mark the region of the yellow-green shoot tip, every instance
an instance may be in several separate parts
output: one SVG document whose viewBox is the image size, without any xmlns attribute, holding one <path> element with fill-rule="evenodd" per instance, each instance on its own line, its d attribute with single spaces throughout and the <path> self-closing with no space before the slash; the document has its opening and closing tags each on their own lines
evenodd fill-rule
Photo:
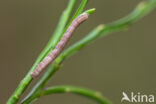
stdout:
<svg viewBox="0 0 156 104">
<path fill-rule="evenodd" d="M 94 13 L 96 9 L 95 8 L 91 8 L 93 9 L 90 9 L 84 12 L 87 13 L 89 15 Z"/>
</svg>

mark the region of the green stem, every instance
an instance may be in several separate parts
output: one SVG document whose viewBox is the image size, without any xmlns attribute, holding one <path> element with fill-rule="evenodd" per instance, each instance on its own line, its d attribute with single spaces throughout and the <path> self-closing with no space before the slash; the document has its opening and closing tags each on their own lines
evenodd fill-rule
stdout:
<svg viewBox="0 0 156 104">
<path fill-rule="evenodd" d="M 69 24 L 70 25 L 72 21 L 84 11 L 84 9 L 86 6 L 88 2 L 88 0 L 82 0 L 82 1 L 79 7 L 76 11 Z"/>
<path fill-rule="evenodd" d="M 50 46 L 48 47 L 55 47 L 58 42 L 62 36 L 60 35 L 63 33 L 68 22 L 70 17 L 71 17 L 71 14 L 74 9 L 75 5 L 77 1 L 78 0 L 70 0 L 69 3 L 69 7 L 68 5 L 67 10 L 64 11 L 60 19 L 56 29 L 54 33 L 52 38 L 50 40 L 48 45 Z"/>
<path fill-rule="evenodd" d="M 50 40 L 46 47 L 41 53 L 35 62 L 30 70 L 24 78 L 20 83 L 13 94 L 12 95 L 9 99 L 8 98 L 7 104 L 16 104 L 18 101 L 20 97 L 27 88 L 31 82 L 32 80 L 32 76 L 31 78 L 30 73 L 34 71 L 38 63 L 42 61 L 42 60 L 48 53 L 50 49 L 54 48 L 52 44 L 54 44 L 50 41 L 52 40 Z M 63 13 L 62 15 L 59 23 L 56 30 L 58 33 L 62 33 L 64 28 L 65 28 L 66 25 L 68 20 L 69 20 L 70 17 L 74 7 L 75 7 L 77 0 L 69 0 L 69 3 L 67 7 Z M 56 35 L 56 32 L 53 34 Z"/>
<path fill-rule="evenodd" d="M 52 44 L 53 42 L 52 47 L 56 46 L 56 45 L 59 41 L 70 25 L 74 19 L 82 13 L 84 9 L 87 4 L 88 0 L 82 0 L 82 1 L 79 7 L 76 12 L 72 18 L 66 26 L 67 27 L 64 27 L 63 31 L 62 31 L 58 33 L 57 32 L 56 30 L 56 35 L 55 33 L 51 40 Z M 51 51 L 50 49 L 49 52 Z M 77 1 L 78 0 L 76 0 L 76 1 Z"/>
<path fill-rule="evenodd" d="M 100 38 L 100 37 L 109 35 L 111 33 L 121 31 L 125 29 L 133 23 L 140 19 L 151 11 L 152 11 L 155 6 L 156 8 L 156 0 L 150 0 L 147 2 L 141 2 L 132 13 L 125 17 L 119 20 L 106 25 L 100 25 L 91 32 L 84 38 L 73 45 L 69 47 L 69 48 L 62 52 L 62 53 L 56 60 L 57 63 L 60 63 L 65 59 L 73 54 L 77 52 L 90 43 L 92 43 L 94 41 L 98 38 Z"/>
<path fill-rule="evenodd" d="M 48 88 L 45 90 L 43 90 L 39 93 L 35 95 L 33 99 L 36 99 L 42 96 L 54 94 L 61 93 L 71 93 L 79 95 L 84 96 L 95 101 L 100 104 L 111 104 L 110 101 L 109 101 L 105 98 L 98 92 L 93 91 L 88 89 L 82 88 L 71 86 L 55 86 L 53 87 Z"/>
<path fill-rule="evenodd" d="M 35 97 L 33 96 L 37 96 L 35 95 L 42 90 L 44 86 L 54 73 L 59 69 L 60 65 L 56 63 L 51 64 L 49 65 L 48 69 L 43 76 L 37 83 L 33 88 L 29 94 L 24 98 L 21 104 L 28 104 L 33 101 L 32 100 L 35 100 L 33 98 Z"/>
</svg>

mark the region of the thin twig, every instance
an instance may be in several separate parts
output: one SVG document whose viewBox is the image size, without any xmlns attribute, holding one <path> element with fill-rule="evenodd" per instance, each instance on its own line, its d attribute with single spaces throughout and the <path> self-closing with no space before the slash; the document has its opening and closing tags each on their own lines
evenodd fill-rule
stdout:
<svg viewBox="0 0 156 104">
<path fill-rule="evenodd" d="M 44 90 L 38 95 L 35 97 L 39 97 L 52 94 L 63 93 L 71 93 L 84 96 L 90 99 L 95 101 L 100 104 L 111 104 L 111 102 L 107 100 L 107 99 L 103 97 L 101 93 L 97 92 L 84 88 L 77 87 L 73 86 L 53 86 L 55 87 L 50 87 L 45 90 Z"/>
<path fill-rule="evenodd" d="M 101 93 L 94 91 L 93 91 L 89 89 L 72 86 L 52 86 L 54 87 L 50 87 L 45 89 L 38 92 L 26 101 L 27 102 L 21 103 L 24 104 L 28 104 L 32 102 L 37 100 L 39 98 L 43 96 L 48 95 L 62 93 L 71 93 L 87 97 L 88 98 L 95 101 L 100 104 L 111 104 L 111 102 L 107 99 L 103 97 Z"/>
<path fill-rule="evenodd" d="M 120 31 L 125 30 L 129 26 L 138 20 L 139 20 L 153 10 L 156 6 L 156 0 L 150 0 L 147 2 L 144 1 L 140 3 L 139 4 L 132 13 L 131 13 L 127 16 L 121 19 L 111 23 L 105 25 L 103 24 L 96 27 L 98 28 L 96 28 L 85 37 L 76 43 L 74 44 L 64 51 L 63 52 L 56 60 L 57 63 L 60 63 L 65 59 L 75 53 L 82 49 L 84 47 L 101 37 L 104 37 L 110 35 L 111 33 Z"/>
</svg>

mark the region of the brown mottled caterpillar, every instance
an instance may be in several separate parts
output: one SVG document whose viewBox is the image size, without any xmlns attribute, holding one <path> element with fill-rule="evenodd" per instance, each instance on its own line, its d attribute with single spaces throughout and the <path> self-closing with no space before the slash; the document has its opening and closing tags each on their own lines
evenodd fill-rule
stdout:
<svg viewBox="0 0 156 104">
<path fill-rule="evenodd" d="M 55 60 L 57 56 L 61 53 L 67 43 L 75 30 L 78 26 L 86 20 L 88 19 L 88 14 L 86 13 L 84 13 L 82 14 L 75 19 L 73 21 L 62 37 L 60 41 L 56 46 L 55 49 L 50 52 L 49 55 L 44 58 L 42 62 L 39 63 L 34 71 L 34 72 L 31 73 L 31 76 L 34 78 L 38 76 L 39 76 L 39 75 L 49 64 Z"/>
</svg>

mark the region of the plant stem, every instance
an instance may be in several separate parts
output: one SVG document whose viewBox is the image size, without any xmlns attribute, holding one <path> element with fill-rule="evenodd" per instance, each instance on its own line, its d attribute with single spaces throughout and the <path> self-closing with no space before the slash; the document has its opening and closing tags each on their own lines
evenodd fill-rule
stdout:
<svg viewBox="0 0 156 104">
<path fill-rule="evenodd" d="M 30 70 L 24 78 L 20 83 L 13 94 L 12 95 L 7 102 L 7 104 L 16 104 L 18 101 L 20 97 L 26 89 L 31 82 L 32 80 L 32 76 L 31 78 L 30 73 L 34 71 L 38 63 L 42 61 L 42 60 L 48 53 L 50 49 L 54 48 L 52 44 L 54 44 L 50 41 L 52 40 L 50 40 L 46 47 L 41 53 L 35 62 Z M 61 29 L 64 29 L 70 17 L 74 7 L 75 7 L 77 0 L 69 0 L 69 3 L 67 7 L 63 13 L 62 15 L 59 23 L 56 30 L 59 33 L 64 31 Z M 54 34 L 55 36 L 55 33 Z"/>
<path fill-rule="evenodd" d="M 141 2 L 132 13 L 125 17 L 119 20 L 106 25 L 100 25 L 91 32 L 84 38 L 73 45 L 69 47 L 69 48 L 62 52 L 62 53 L 56 60 L 57 63 L 60 63 L 65 59 L 73 54 L 77 52 L 84 47 L 90 43 L 94 41 L 98 38 L 103 37 L 101 36 L 106 36 L 113 32 L 116 32 L 121 31 L 125 29 L 133 23 L 140 19 L 154 9 L 155 6 L 156 8 L 156 0 L 150 0 L 147 2 Z"/>
<path fill-rule="evenodd" d="M 70 21 L 69 25 L 70 25 L 72 21 L 84 11 L 84 9 L 86 6 L 88 2 L 88 0 L 82 0 L 82 1 L 79 7 L 76 11 L 74 15 Z"/>
<path fill-rule="evenodd" d="M 68 22 L 70 17 L 71 17 L 71 13 L 73 12 L 75 5 L 77 1 L 78 0 L 70 0 L 69 2 L 69 6 L 67 7 L 68 11 L 64 11 L 60 19 L 56 29 L 53 35 L 50 40 L 48 45 L 50 46 L 48 47 L 55 47 L 58 42 L 60 39 L 61 36 L 62 38 L 61 34 L 63 33 L 66 26 Z"/>
<path fill-rule="evenodd" d="M 41 91 L 35 95 L 30 99 L 26 102 L 23 104 L 27 104 L 42 96 L 53 94 L 62 93 L 71 93 L 84 96 L 93 100 L 100 104 L 111 104 L 110 101 L 109 101 L 105 98 L 98 92 L 93 91 L 88 89 L 82 88 L 71 86 L 55 86 L 51 87 Z"/>
<path fill-rule="evenodd" d="M 96 101 L 101 104 L 111 104 L 109 103 L 111 102 L 106 99 L 98 92 L 93 91 L 88 89 L 82 88 L 71 86 L 56 86 L 48 88 L 47 89 L 42 91 L 39 96 L 38 94 L 37 97 L 48 95 L 58 93 L 71 93 L 81 95 L 89 98 Z"/>
<path fill-rule="evenodd" d="M 56 30 L 56 34 L 54 34 L 53 38 L 52 36 L 51 42 L 54 44 L 48 45 L 51 46 L 52 45 L 52 47 L 56 46 L 56 45 L 59 41 L 70 25 L 74 19 L 82 13 L 84 9 L 88 2 L 88 0 L 82 0 L 82 1 L 79 7 L 76 11 L 76 12 L 72 18 L 69 22 L 67 25 L 66 23 L 66 25 L 63 30 L 64 31 L 59 32 L 58 34 Z M 77 1 L 78 0 L 76 0 L 76 1 Z M 50 52 L 50 51 L 49 50 L 49 52 Z"/>
</svg>

